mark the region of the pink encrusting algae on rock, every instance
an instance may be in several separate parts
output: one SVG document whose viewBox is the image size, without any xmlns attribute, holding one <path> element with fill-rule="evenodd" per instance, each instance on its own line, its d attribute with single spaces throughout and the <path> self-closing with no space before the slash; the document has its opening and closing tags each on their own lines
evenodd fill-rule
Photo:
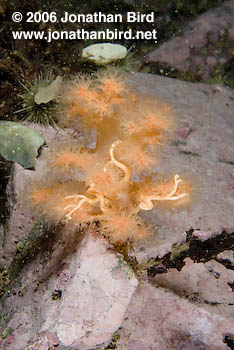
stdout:
<svg viewBox="0 0 234 350">
<path fill-rule="evenodd" d="M 191 187 L 185 183 L 179 174 L 172 174 L 170 181 L 157 181 L 151 172 L 152 166 L 158 161 L 153 154 L 156 147 L 161 148 L 168 140 L 172 134 L 175 122 L 170 109 L 166 104 L 139 96 L 127 85 L 125 76 L 116 71 L 107 70 L 97 74 L 95 78 L 81 75 L 65 84 L 60 102 L 62 111 L 58 121 L 63 128 L 73 128 L 76 134 L 89 129 L 95 129 L 96 135 L 96 148 L 88 148 L 86 143 L 76 136 L 60 147 L 56 147 L 48 152 L 47 163 L 50 181 L 50 185 L 34 184 L 28 196 L 30 207 L 40 213 L 54 223 L 63 222 L 83 227 L 93 222 L 98 222 L 99 231 L 106 236 L 113 242 L 124 242 L 128 239 L 140 239 L 148 236 L 148 229 L 138 215 L 140 210 L 151 210 L 156 204 L 162 201 L 170 204 L 175 201 L 184 202 L 188 197 Z M 138 174 L 138 181 L 134 180 L 133 174 Z"/>
</svg>

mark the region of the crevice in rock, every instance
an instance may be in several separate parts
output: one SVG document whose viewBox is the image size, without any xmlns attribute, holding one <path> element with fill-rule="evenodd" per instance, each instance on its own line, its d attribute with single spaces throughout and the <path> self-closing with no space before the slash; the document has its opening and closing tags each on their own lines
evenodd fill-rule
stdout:
<svg viewBox="0 0 234 350">
<path fill-rule="evenodd" d="M 189 257 L 195 262 L 206 262 L 212 259 L 216 259 L 217 255 L 225 250 L 234 250 L 234 233 L 230 234 L 224 232 L 216 237 L 207 240 L 203 242 L 199 240 L 192 235 L 193 229 L 189 230 L 187 233 L 187 237 L 186 242 L 182 245 L 177 245 L 167 254 L 163 258 L 159 259 L 159 258 L 154 259 L 155 263 L 153 266 L 148 269 L 148 276 L 153 277 L 157 274 L 164 273 L 170 268 L 175 268 L 180 271 L 184 265 L 184 258 Z M 234 270 L 233 264 L 227 260 L 219 262 L 219 263 L 223 264 L 226 268 Z"/>
<path fill-rule="evenodd" d="M 234 340 L 232 336 L 227 336 L 229 335 L 225 336 L 224 341 L 225 345 L 226 343 L 228 347 L 232 350 L 234 350 Z"/>
</svg>

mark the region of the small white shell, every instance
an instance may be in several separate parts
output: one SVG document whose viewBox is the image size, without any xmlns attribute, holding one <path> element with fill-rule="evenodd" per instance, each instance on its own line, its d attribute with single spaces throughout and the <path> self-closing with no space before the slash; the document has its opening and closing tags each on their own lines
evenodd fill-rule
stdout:
<svg viewBox="0 0 234 350">
<path fill-rule="evenodd" d="M 125 58 L 127 54 L 127 50 L 125 46 L 119 44 L 105 43 L 99 43 L 97 44 L 93 44 L 87 47 L 82 50 L 82 57 L 93 62 L 98 65 L 105 65 L 118 60 Z"/>
</svg>

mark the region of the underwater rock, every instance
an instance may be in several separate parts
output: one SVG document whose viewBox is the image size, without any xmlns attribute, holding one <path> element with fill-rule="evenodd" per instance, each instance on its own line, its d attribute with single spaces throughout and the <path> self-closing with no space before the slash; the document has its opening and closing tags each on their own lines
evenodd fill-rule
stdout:
<svg viewBox="0 0 234 350">
<path fill-rule="evenodd" d="M 209 304 L 209 309 L 175 295 L 167 290 L 147 284 L 137 288 L 127 311 L 123 317 L 124 310 L 136 285 L 133 279 L 128 280 L 132 273 L 127 264 L 118 269 L 122 262 L 121 257 L 112 251 L 104 239 L 99 237 L 95 244 L 95 235 L 84 240 L 80 251 L 78 245 L 72 245 L 72 252 L 51 268 L 51 262 L 43 263 L 39 255 L 37 262 L 26 265 L 19 286 L 15 288 L 9 288 L 5 304 L 0 306 L 2 315 L 12 317 L 12 321 L 5 322 L 13 334 L 3 340 L 9 350 L 29 350 L 18 343 L 28 340 L 37 342 L 38 334 L 48 334 L 52 337 L 56 330 L 59 346 L 75 342 L 75 331 L 83 337 L 77 340 L 78 344 L 74 346 L 68 345 L 69 349 L 84 348 L 104 340 L 103 333 L 95 333 L 98 329 L 99 307 L 107 308 L 109 295 L 112 302 L 114 293 L 116 299 L 113 305 L 115 318 L 121 304 L 122 309 L 119 319 L 113 318 L 112 331 L 118 327 L 123 319 L 119 349 L 148 350 L 153 347 L 168 350 L 168 344 L 173 348 L 186 348 L 186 350 L 227 350 L 227 345 L 223 343 L 223 338 L 227 335 L 233 336 L 233 323 L 223 313 L 218 315 L 210 309 L 214 307 Z M 229 154 L 233 153 L 233 91 L 223 87 L 218 95 L 214 93 L 214 86 L 189 83 L 148 74 L 135 74 L 127 77 L 130 84 L 137 87 L 142 95 L 157 97 L 165 101 L 175 109 L 178 115 L 178 130 L 184 130 L 185 125 L 189 127 L 190 132 L 176 134 L 175 138 L 162 153 L 160 165 L 155 166 L 154 172 L 164 174 L 176 169 L 189 175 L 194 182 L 194 195 L 186 208 L 167 211 L 159 205 L 144 217 L 155 232 L 147 239 L 134 245 L 133 255 L 140 261 L 165 255 L 175 243 L 186 241 L 186 232 L 192 228 L 202 232 L 207 232 L 206 239 L 220 234 L 224 229 L 227 234 L 233 232 L 234 225 L 233 216 L 233 164 L 219 161 L 223 153 Z M 226 295 L 231 296 L 231 286 L 227 287 L 227 279 L 231 279 L 232 273 L 209 261 L 207 264 L 188 264 L 181 274 L 186 277 L 186 269 L 190 269 L 193 277 L 197 268 L 205 274 L 209 274 L 211 281 L 224 286 Z M 39 156 L 34 171 L 26 170 L 15 163 L 14 183 L 18 192 L 28 183 L 29 175 L 40 178 L 43 165 Z M 53 144 L 52 139 L 62 140 L 61 132 L 51 128 L 48 138 L 43 132 L 47 145 Z M 17 238 L 19 231 L 25 221 L 25 215 L 11 230 L 12 247 Z M 113 285 L 117 292 L 108 294 L 111 286 L 104 288 L 109 291 L 101 294 L 102 285 L 114 280 Z M 126 299 L 122 297 L 119 287 L 129 288 Z M 51 301 L 54 290 L 59 295 L 62 290 L 61 299 Z M 214 300 L 222 300 L 215 297 L 219 294 L 215 286 L 213 292 Z M 64 238 L 58 243 L 64 254 Z M 72 233 L 67 230 L 66 240 L 70 242 Z M 218 279 L 212 274 L 212 270 L 223 275 Z M 51 250 L 54 255 L 58 254 L 57 245 Z M 229 305 L 219 305 L 229 313 Z M 48 279 L 43 276 L 44 270 L 48 270 Z M 110 327 L 106 339 L 107 343 L 110 338 Z M 92 310 L 96 312 L 96 317 L 91 317 Z M 109 268 L 105 265 L 106 259 L 110 262 Z M 77 316 L 82 311 L 83 318 Z M 105 322 L 109 321 L 107 312 Z M 14 310 L 19 310 L 18 314 L 14 314 Z M 72 322 L 73 312 L 76 316 Z M 22 234 L 26 234 L 26 230 L 22 230 Z M 101 264 L 103 269 L 97 269 Z M 62 310 L 62 304 L 67 313 Z M 91 266 L 89 271 L 86 266 Z"/>
<path fill-rule="evenodd" d="M 211 9 L 202 14 L 186 26 L 183 32 L 172 38 L 150 52 L 144 58 L 144 63 L 149 64 L 156 68 L 161 69 L 173 74 L 174 70 L 178 70 L 177 76 L 181 76 L 187 79 L 196 77 L 202 79 L 211 79 L 213 76 L 220 79 L 220 77 L 217 73 L 221 74 L 224 66 L 232 57 L 234 34 L 234 4 L 232 0 L 226 2 L 220 7 Z"/>
<path fill-rule="evenodd" d="M 126 309 L 137 286 L 138 282 L 128 265 L 123 261 L 122 256 L 114 253 L 108 241 L 96 234 L 93 230 L 89 230 L 81 243 L 75 252 L 71 252 L 59 262 L 57 257 L 58 245 L 54 255 L 47 266 L 42 266 L 42 260 L 38 259 L 26 267 L 17 293 L 9 292 L 2 315 L 9 314 L 8 327 L 12 330 L 11 337 L 0 341 L 0 349 L 4 349 L 4 345 L 7 345 L 7 350 L 27 350 L 38 349 L 40 344 L 63 347 L 67 346 L 71 349 L 85 350 L 94 348 L 98 344 L 102 350 L 110 341 L 114 332 L 121 326 Z M 48 279 L 44 280 L 46 270 L 50 271 Z M 65 250 L 61 244 L 59 250 Z M 69 231 L 66 236 L 69 238 Z"/>
<path fill-rule="evenodd" d="M 222 262 L 225 261 L 230 262 L 228 263 L 234 264 L 234 251 L 232 250 L 226 250 L 222 252 L 217 255 L 217 259 Z"/>
<path fill-rule="evenodd" d="M 36 219 L 30 215 L 28 208 L 23 205 L 23 198 L 26 197 L 22 195 L 25 188 L 32 184 L 32 179 L 35 180 L 46 174 L 47 170 L 45 166 L 45 161 L 42 156 L 50 149 L 46 147 L 42 147 L 40 154 L 36 161 L 34 169 L 25 169 L 19 163 L 14 163 L 12 169 L 12 175 L 7 186 L 7 194 L 10 211 L 10 217 L 7 226 L 7 231 L 4 244 L 4 249 L 0 250 L 0 259 L 2 264 L 7 267 L 14 256 L 16 252 L 16 243 L 24 239 L 33 227 Z M 66 139 L 68 135 L 72 134 L 74 130 L 67 130 L 65 131 L 57 127 L 56 129 L 49 125 L 45 127 L 42 125 L 31 123 L 27 123 L 28 129 L 31 129 L 43 136 L 48 147 L 59 139 L 61 143 Z M 1 259 L 4 255 L 4 260 Z"/>
<path fill-rule="evenodd" d="M 159 287 L 155 287 L 149 284 L 143 286 L 139 285 L 133 296 L 120 331 L 119 330 L 120 339 L 117 343 L 118 350 L 123 350 L 127 349 L 132 350 L 141 350 L 158 349 L 162 350 L 175 349 L 198 350 L 228 350 L 229 348 L 223 341 L 226 335 L 232 339 L 234 335 L 233 323 L 230 319 L 211 313 L 172 293 Z"/>
<path fill-rule="evenodd" d="M 234 271 L 228 269 L 220 263 L 214 260 L 207 261 L 206 263 L 195 263 L 189 258 L 184 259 L 185 264 L 180 272 L 175 268 L 169 269 L 167 273 L 158 274 L 151 280 L 159 286 L 169 289 L 179 295 L 187 298 L 197 305 L 210 312 L 234 321 L 234 295 L 231 286 L 234 281 Z"/>
<path fill-rule="evenodd" d="M 67 269 L 63 271 L 57 279 L 55 289 L 60 289 L 62 292 L 62 300 L 54 304 L 50 299 L 50 293 L 47 292 L 42 305 L 43 311 L 46 321 L 42 328 L 42 330 L 56 333 L 61 344 L 67 346 L 76 346 L 81 350 L 93 348 L 97 344 L 101 344 L 110 341 L 113 333 L 118 329 L 122 322 L 126 308 L 138 283 L 133 273 L 129 273 L 130 268 L 126 263 L 122 264 L 121 257 L 110 251 L 108 242 L 97 235 L 87 235 L 82 242 L 78 252 L 67 260 Z M 66 282 L 63 281 L 66 274 Z"/>
<path fill-rule="evenodd" d="M 190 200 L 187 205 L 169 210 L 165 205 L 158 203 L 152 212 L 143 212 L 142 215 L 145 221 L 150 225 L 154 232 L 148 242 L 136 242 L 134 246 L 134 254 L 140 262 L 157 256 L 161 257 L 168 253 L 174 244 L 185 242 L 187 233 L 191 228 L 197 233 L 205 233 L 202 240 L 217 236 L 224 231 L 230 235 L 234 230 L 234 221 L 233 214 L 234 210 L 233 191 L 234 187 L 233 168 L 233 163 L 228 161 L 222 161 L 224 154 L 232 159 L 234 144 L 234 133 L 233 112 L 234 108 L 233 91 L 228 88 L 222 87 L 219 94 L 213 92 L 216 85 L 196 84 L 149 74 L 138 73 L 130 76 L 128 82 L 139 89 L 142 94 L 153 96 L 167 102 L 176 112 L 176 130 L 183 130 L 186 125 L 190 131 L 184 139 L 184 133 L 176 133 L 174 138 L 160 154 L 160 166 L 155 166 L 155 174 L 169 174 L 174 171 L 185 174 L 194 186 Z"/>
</svg>

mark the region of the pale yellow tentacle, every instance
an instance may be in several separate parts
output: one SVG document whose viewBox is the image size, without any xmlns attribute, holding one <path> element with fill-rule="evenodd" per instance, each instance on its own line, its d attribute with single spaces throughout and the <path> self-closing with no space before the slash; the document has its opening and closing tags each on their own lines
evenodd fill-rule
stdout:
<svg viewBox="0 0 234 350">
<path fill-rule="evenodd" d="M 117 141 L 112 144 L 110 149 L 109 152 L 111 160 L 106 164 L 108 164 L 112 163 L 113 164 L 117 167 L 121 169 L 124 173 L 124 176 L 123 181 L 129 182 L 130 180 L 130 176 L 131 176 L 129 168 L 123 163 L 117 160 L 116 159 L 114 155 L 114 149 L 116 145 L 120 143 L 120 141 Z M 105 166 L 104 171 L 107 171 L 107 167 L 106 168 Z"/>
<path fill-rule="evenodd" d="M 177 173 L 174 177 L 174 186 L 171 192 L 168 194 L 164 196 L 163 195 L 157 196 L 152 195 L 148 196 L 142 201 L 139 204 L 140 209 L 145 210 L 152 210 L 153 208 L 153 202 L 151 201 L 158 201 L 173 200 L 177 200 L 182 198 L 186 196 L 187 194 L 188 193 L 183 193 L 176 195 L 176 191 L 177 193 L 179 183 L 183 181 Z"/>
</svg>

